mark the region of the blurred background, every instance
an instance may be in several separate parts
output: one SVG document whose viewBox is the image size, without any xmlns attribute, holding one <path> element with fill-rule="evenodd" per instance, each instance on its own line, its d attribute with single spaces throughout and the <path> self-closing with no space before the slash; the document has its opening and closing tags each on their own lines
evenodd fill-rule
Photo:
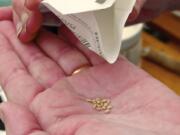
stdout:
<svg viewBox="0 0 180 135">
<path fill-rule="evenodd" d="M 175 92 L 180 95 L 180 11 L 175 11 L 173 12 L 167 12 L 162 14 L 158 17 L 151 21 L 144 24 L 138 24 L 126 27 L 124 30 L 123 40 L 123 44 L 121 50 L 121 54 L 125 56 L 128 60 L 140 67 L 154 77 L 166 85 Z M 10 0 L 0 0 L 0 6 L 6 6 L 11 4 Z M 0 120 L 0 135 L 5 135 L 5 132 L 2 132 L 4 129 L 3 123 Z M 2 91 L 0 89 L 0 102 L 5 101 L 5 97 Z"/>
<path fill-rule="evenodd" d="M 124 38 L 123 45 L 121 50 L 121 54 L 125 55 L 129 60 L 143 69 L 157 79 L 166 85 L 175 92 L 180 95 L 180 11 L 177 11 L 173 12 L 166 12 L 162 14 L 158 17 L 151 21 L 144 24 L 139 24 L 135 25 L 125 28 L 124 33 Z"/>
</svg>

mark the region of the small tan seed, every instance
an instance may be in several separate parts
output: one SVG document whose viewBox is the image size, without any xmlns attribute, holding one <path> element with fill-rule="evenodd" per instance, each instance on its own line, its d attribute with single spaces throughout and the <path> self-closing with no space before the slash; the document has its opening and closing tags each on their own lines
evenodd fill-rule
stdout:
<svg viewBox="0 0 180 135">
<path fill-rule="evenodd" d="M 101 102 L 100 104 L 103 108 L 104 105 L 105 104 Z"/>
<path fill-rule="evenodd" d="M 109 104 L 108 103 L 104 103 L 104 105 L 106 108 Z"/>
<path fill-rule="evenodd" d="M 106 99 L 102 99 L 102 102 L 105 103 L 108 101 Z"/>
<path fill-rule="evenodd" d="M 96 103 L 99 104 L 102 102 L 100 100 L 96 100 Z"/>
<path fill-rule="evenodd" d="M 93 101 L 90 99 L 86 99 L 87 102 L 91 103 Z"/>
<path fill-rule="evenodd" d="M 101 108 L 103 107 L 99 104 L 95 104 L 97 105 L 97 107 Z"/>
<path fill-rule="evenodd" d="M 110 105 L 106 108 L 108 109 L 112 109 L 112 106 Z"/>
<path fill-rule="evenodd" d="M 112 107 L 110 103 L 112 102 L 108 99 L 97 98 L 95 99 L 86 99 L 87 102 L 91 103 L 93 108 L 98 111 L 104 111 L 106 113 L 110 113 L 110 112 L 112 108 Z"/>
<path fill-rule="evenodd" d="M 101 100 L 101 98 L 97 98 L 94 100 L 99 101 Z"/>
<path fill-rule="evenodd" d="M 105 110 L 108 108 L 104 106 L 103 105 L 102 109 Z"/>
<path fill-rule="evenodd" d="M 95 104 L 97 104 L 97 101 L 95 100 L 91 101 Z"/>
<path fill-rule="evenodd" d="M 108 114 L 109 113 L 112 111 L 108 109 L 104 111 L 104 112 Z"/>
</svg>

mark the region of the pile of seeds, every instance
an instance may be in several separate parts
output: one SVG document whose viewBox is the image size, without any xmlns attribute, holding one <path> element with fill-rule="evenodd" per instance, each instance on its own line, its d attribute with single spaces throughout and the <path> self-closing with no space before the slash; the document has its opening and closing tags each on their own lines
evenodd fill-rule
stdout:
<svg viewBox="0 0 180 135">
<path fill-rule="evenodd" d="M 87 99 L 86 101 L 92 104 L 93 108 L 98 111 L 104 111 L 106 113 L 110 113 L 112 108 L 111 103 L 112 102 L 108 99 L 98 98 L 94 99 Z"/>
</svg>

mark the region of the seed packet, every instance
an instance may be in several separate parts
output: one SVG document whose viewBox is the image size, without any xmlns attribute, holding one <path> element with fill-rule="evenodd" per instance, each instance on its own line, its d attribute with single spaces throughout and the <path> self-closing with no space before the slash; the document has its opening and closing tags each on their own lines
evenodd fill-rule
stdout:
<svg viewBox="0 0 180 135">
<path fill-rule="evenodd" d="M 43 0 L 41 4 L 56 15 L 60 19 L 75 35 L 81 42 L 84 45 L 102 57 L 110 63 L 114 63 L 117 59 L 119 55 L 121 45 L 123 29 L 128 17 L 132 10 L 136 0 Z"/>
</svg>

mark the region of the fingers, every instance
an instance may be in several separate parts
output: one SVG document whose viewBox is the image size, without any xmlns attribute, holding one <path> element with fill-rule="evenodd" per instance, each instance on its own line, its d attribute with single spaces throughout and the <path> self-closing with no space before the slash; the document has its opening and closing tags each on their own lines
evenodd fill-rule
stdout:
<svg viewBox="0 0 180 135">
<path fill-rule="evenodd" d="M 25 6 L 26 5 L 28 9 L 32 10 L 37 8 L 39 3 L 42 1 L 40 0 L 26 0 L 25 2 Z"/>
<path fill-rule="evenodd" d="M 16 36 L 13 25 L 10 23 L 0 23 L 0 27 L 2 26 L 6 27 L 5 26 L 10 30 L 8 31 L 2 30 L 7 37 L 11 44 L 14 49 L 31 74 L 40 84 L 46 88 L 48 88 L 52 86 L 55 82 L 63 77 L 64 77 L 64 73 L 58 65 L 52 60 L 46 56 L 44 54 L 36 45 L 32 43 L 27 45 L 26 43 L 26 45 L 20 42 L 19 41 Z"/>
<path fill-rule="evenodd" d="M 138 13 L 136 9 L 134 7 L 128 18 L 127 22 L 129 25 L 129 23 L 134 21 L 134 19 L 135 21 L 138 16 Z"/>
<path fill-rule="evenodd" d="M 41 132 L 41 128 L 32 114 L 32 113 L 27 110 L 21 106 L 15 105 L 17 104 L 8 103 L 4 103 L 0 105 L 0 117 L 3 121 L 5 123 L 7 135 L 48 135 L 48 134 L 42 131 Z"/>
<path fill-rule="evenodd" d="M 102 58 L 93 52 L 91 51 L 86 47 L 80 43 L 80 42 L 74 35 L 66 26 L 63 26 L 59 28 L 59 35 L 60 35 L 67 39 L 68 42 L 73 46 L 77 48 L 82 52 L 83 52 L 83 53 L 90 61 L 93 65 L 102 64 L 102 63 L 106 63 L 106 61 Z"/>
<path fill-rule="evenodd" d="M 12 18 L 12 8 L 10 7 L 1 7 L 0 10 L 0 20 L 11 20 Z"/>
<path fill-rule="evenodd" d="M 42 16 L 40 12 L 38 11 L 34 11 L 36 12 L 32 12 L 31 14 L 25 22 L 21 21 L 23 23 L 19 26 L 21 26 L 20 29 L 22 31 L 18 31 L 19 29 L 17 30 L 18 36 L 19 39 L 23 42 L 27 42 L 31 41 L 35 38 L 38 33 L 39 28 L 40 29 L 42 22 L 43 18 L 42 20 Z"/>
<path fill-rule="evenodd" d="M 42 50 L 50 57 L 55 61 L 57 62 L 67 75 L 71 75 L 73 71 L 80 67 L 90 65 L 90 64 L 87 58 L 79 51 L 75 48 L 71 46 L 62 39 L 61 39 L 57 36 L 45 31 L 41 32 L 40 36 L 37 41 Z"/>
<path fill-rule="evenodd" d="M 136 20 L 136 19 L 138 16 L 140 12 L 143 7 L 143 6 L 147 0 L 136 0 L 136 3 L 133 10 L 129 16 L 128 18 L 128 22 L 132 22 L 132 21 Z"/>
<path fill-rule="evenodd" d="M 7 97 L 9 101 L 14 101 L 12 102 L 18 103 L 22 105 L 27 105 L 32 101 L 36 94 L 37 94 L 43 90 L 45 89 L 35 80 L 35 79 L 30 76 L 25 67 L 16 54 L 10 45 L 7 39 L 1 34 L 0 35 L 0 78 L 0 82 L 2 86 L 5 91 Z"/>
<path fill-rule="evenodd" d="M 13 2 L 13 6 L 14 14 L 15 18 L 16 18 L 14 22 L 17 27 L 17 30 L 18 36 L 22 42 L 28 42 L 32 40 L 36 35 L 41 25 L 42 21 L 42 16 L 38 8 L 36 9 L 31 10 L 26 7 L 25 0 L 14 0 Z"/>
</svg>

